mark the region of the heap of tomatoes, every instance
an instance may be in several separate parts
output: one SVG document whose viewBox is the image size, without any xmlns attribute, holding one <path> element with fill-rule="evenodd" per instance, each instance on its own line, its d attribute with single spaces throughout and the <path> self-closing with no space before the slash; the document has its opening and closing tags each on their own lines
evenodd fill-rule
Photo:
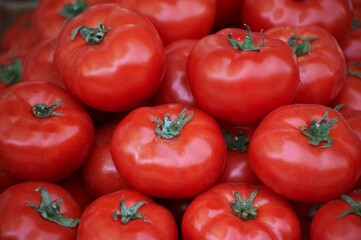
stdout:
<svg viewBox="0 0 361 240">
<path fill-rule="evenodd" d="M 0 63 L 0 239 L 60 239 L 64 240 L 115 239 L 176 239 L 193 240 L 206 239 L 227 240 L 241 239 L 328 240 L 337 239 L 358 240 L 361 235 L 361 0 L 322 0 L 318 1 L 266 0 L 41 0 L 34 10 L 19 17 L 2 36 Z"/>
</svg>

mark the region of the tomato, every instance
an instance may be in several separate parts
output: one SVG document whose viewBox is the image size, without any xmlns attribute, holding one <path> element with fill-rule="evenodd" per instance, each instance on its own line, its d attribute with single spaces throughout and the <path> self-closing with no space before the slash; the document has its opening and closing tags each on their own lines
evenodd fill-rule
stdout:
<svg viewBox="0 0 361 240">
<path fill-rule="evenodd" d="M 271 37 L 279 39 L 289 44 L 294 50 L 297 57 L 300 73 L 300 77 L 301 85 L 292 103 L 311 103 L 325 105 L 329 104 L 337 95 L 341 90 L 345 81 L 347 68 L 345 58 L 341 49 L 334 37 L 324 29 L 315 25 L 308 25 L 310 26 L 288 27 L 288 26 L 272 28 L 264 32 Z"/>
<path fill-rule="evenodd" d="M 226 147 L 219 124 L 210 116 L 201 110 L 194 108 L 187 109 L 184 105 L 174 104 L 165 104 L 152 107 L 141 107 L 134 110 L 122 119 L 114 131 L 111 142 L 111 151 L 114 163 L 118 171 L 131 186 L 151 196 L 175 199 L 191 198 L 210 187 L 216 182 L 223 168 L 226 155 Z"/>
<path fill-rule="evenodd" d="M 346 37 L 344 41 L 341 46 L 344 54 L 347 61 L 350 62 L 356 61 L 361 62 L 361 7 L 353 10 L 354 19 L 353 22 L 352 30 Z"/>
<path fill-rule="evenodd" d="M 351 0 L 352 4 L 352 5 L 354 8 L 355 9 L 361 8 L 361 0 Z"/>
<path fill-rule="evenodd" d="M 90 205 L 81 216 L 80 223 L 77 235 L 77 240 L 86 240 L 90 239 L 109 240 L 134 239 L 159 239 L 176 240 L 178 232 L 175 221 L 171 213 L 165 208 L 157 204 L 149 197 L 142 193 L 132 189 L 125 189 L 119 191 L 101 196 Z"/>
<path fill-rule="evenodd" d="M 31 10 L 30 12 L 26 12 L 21 15 L 17 18 L 15 20 L 10 26 L 8 26 L 2 37 L 2 45 L 1 50 L 4 52 L 9 52 L 10 50 L 12 56 L 17 57 L 26 55 L 28 51 L 36 45 L 35 38 L 33 31 L 32 24 L 32 17 L 33 13 Z"/>
<path fill-rule="evenodd" d="M 351 29 L 353 17 L 352 16 L 352 6 L 350 0 L 320 0 L 316 1 L 296 0 L 243 0 L 241 7 L 241 22 L 244 22 L 250 26 L 254 31 L 267 30 L 267 29 L 279 26 L 293 26 L 316 25 L 323 28 L 333 35 L 340 44 L 343 42 L 347 34 Z"/>
<path fill-rule="evenodd" d="M 149 20 L 142 15 L 114 4 L 98 4 L 89 8 L 76 18 L 69 21 L 60 33 L 54 56 L 54 62 L 62 80 L 69 91 L 82 102 L 98 110 L 117 112 L 126 111 L 141 105 L 154 94 L 160 84 L 164 69 L 165 55 L 163 45 L 158 34 Z M 92 30 L 99 31 L 104 38 L 101 42 L 93 45 L 87 42 L 81 34 Z M 81 32 L 74 32 L 73 41 L 71 38 L 74 28 Z M 94 39 L 88 41 L 99 41 Z"/>
<path fill-rule="evenodd" d="M 93 141 L 94 131 L 94 127 L 92 121 L 81 105 L 66 90 L 48 82 L 38 81 L 27 81 L 18 83 L 6 89 L 0 96 L 0 168 L 19 178 L 26 180 L 37 180 L 58 181 L 63 179 L 73 173 L 81 166 L 89 152 Z"/>
<path fill-rule="evenodd" d="M 175 41 L 165 47 L 166 59 L 166 68 L 164 76 L 162 82 L 157 91 L 153 96 L 153 101 L 155 105 L 170 103 L 176 103 L 183 104 L 189 106 L 196 107 L 197 105 L 191 92 L 189 88 L 186 74 L 187 62 L 190 52 L 194 46 L 198 41 L 194 39 L 183 39 L 181 40 Z"/>
<path fill-rule="evenodd" d="M 59 34 L 61 30 L 68 21 L 74 17 L 78 15 L 84 11 L 91 5 L 87 3 L 87 0 L 40 0 L 33 12 L 33 27 L 35 35 L 37 41 L 42 41 L 48 38 Z"/>
<path fill-rule="evenodd" d="M 361 142 L 342 116 L 335 110 L 322 105 L 310 104 L 292 104 L 278 108 L 265 117 L 254 132 L 249 147 L 249 156 L 252 167 L 256 174 L 264 184 L 277 193 L 289 199 L 299 202 L 307 202 L 314 203 L 325 202 L 338 197 L 351 189 L 361 175 Z"/>
<path fill-rule="evenodd" d="M 339 239 L 356 240 L 360 239 L 361 233 L 361 214 L 360 210 L 361 204 L 361 197 L 360 190 L 351 192 L 346 195 L 342 195 L 342 197 L 329 202 L 325 204 L 317 211 L 312 220 L 310 228 L 310 240 L 334 240 Z"/>
<path fill-rule="evenodd" d="M 236 27 L 240 16 L 240 10 L 242 2 L 243 1 L 235 0 L 216 0 L 216 12 L 215 21 L 213 27 L 212 32 L 215 32 L 228 27 Z"/>
<path fill-rule="evenodd" d="M 263 117 L 278 106 L 291 103 L 296 93 L 299 83 L 299 72 L 296 57 L 292 50 L 285 42 L 264 36 L 258 33 L 234 28 L 227 28 L 201 39 L 193 48 L 188 58 L 187 71 L 188 82 L 192 93 L 199 107 L 219 120 L 242 125 L 257 125 Z M 245 40 L 247 35 L 252 35 Z"/>
<path fill-rule="evenodd" d="M 21 182 L 21 180 L 13 176 L 7 172 L 5 172 L 1 167 L 0 170 L 0 193 L 7 189 L 9 187 L 17 183 Z"/>
<path fill-rule="evenodd" d="M 215 0 L 89 0 L 90 4 L 109 2 L 115 3 L 123 7 L 136 11 L 150 19 L 150 20 L 157 30 L 164 44 L 167 45 L 174 41 L 185 39 L 198 39 L 207 35 L 211 31 L 215 18 L 216 5 Z"/>
<path fill-rule="evenodd" d="M 51 37 L 39 43 L 29 51 L 24 59 L 23 63 L 23 67 L 21 77 L 21 81 L 29 81 L 33 80 L 38 81 L 38 80 L 51 82 L 61 87 L 66 88 L 60 79 L 54 64 L 53 59 L 54 52 L 57 39 L 58 35 L 54 35 L 56 36 Z"/>
<path fill-rule="evenodd" d="M 47 240 L 51 239 L 58 240 L 72 240 L 76 238 L 77 227 L 81 213 L 80 209 L 77 203 L 65 189 L 54 183 L 37 181 L 31 181 L 27 182 L 21 183 L 12 186 L 0 194 L 0 210 L 1 214 L 0 223 L 0 239 L 6 239 L 19 240 L 23 239 L 32 240 Z"/>
<path fill-rule="evenodd" d="M 279 240 L 286 239 L 301 240 L 301 233 L 300 224 L 295 213 L 288 201 L 274 193 L 264 186 L 259 186 L 242 183 L 238 184 L 224 183 L 215 186 L 195 198 L 185 211 L 182 223 L 182 232 L 184 240 L 195 239 L 229 240 L 240 239 L 260 239 L 264 240 L 269 239 Z"/>
<path fill-rule="evenodd" d="M 250 164 L 248 152 L 248 148 L 250 141 L 252 135 L 255 130 L 255 127 L 247 127 L 225 124 L 221 124 L 223 134 L 227 147 L 227 156 L 225 166 L 217 182 L 220 183 L 240 183 L 242 182 L 252 184 L 262 184 L 262 183 L 255 174 Z"/>
<path fill-rule="evenodd" d="M 83 165 L 82 169 L 82 173 L 85 185 L 87 188 L 94 196 L 99 197 L 105 194 L 110 193 L 129 187 L 128 183 L 124 180 L 122 176 L 118 173 L 113 161 L 111 153 L 111 141 L 112 135 L 119 121 L 115 121 L 102 125 L 96 128 L 95 135 L 94 143 L 91 151 L 86 161 Z"/>
<path fill-rule="evenodd" d="M 348 123 L 352 129 L 361 140 L 361 110 L 357 110 L 347 109 L 344 110 L 342 109 L 340 110 L 341 114 Z"/>
</svg>

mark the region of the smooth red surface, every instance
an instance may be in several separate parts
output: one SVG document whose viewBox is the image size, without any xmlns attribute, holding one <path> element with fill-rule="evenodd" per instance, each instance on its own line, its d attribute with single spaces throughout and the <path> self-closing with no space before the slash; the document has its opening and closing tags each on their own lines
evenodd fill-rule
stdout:
<svg viewBox="0 0 361 240">
<path fill-rule="evenodd" d="M 346 59 L 349 62 L 361 62 L 361 26 L 356 27 L 358 28 L 352 29 L 352 30 L 347 36 L 341 46 Z M 361 6 L 358 8 L 354 8 L 353 13 L 354 18 L 357 18 L 360 22 L 361 20 Z M 361 0 L 360 2 L 360 6 L 361 4 Z"/>
</svg>

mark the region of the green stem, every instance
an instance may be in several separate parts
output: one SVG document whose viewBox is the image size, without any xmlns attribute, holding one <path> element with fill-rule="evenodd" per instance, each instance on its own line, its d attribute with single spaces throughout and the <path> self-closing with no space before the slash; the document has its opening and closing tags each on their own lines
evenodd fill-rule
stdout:
<svg viewBox="0 0 361 240">
<path fill-rule="evenodd" d="M 164 117 L 164 123 L 162 120 L 152 117 L 151 119 L 152 123 L 153 121 L 158 122 L 158 124 L 155 129 L 155 131 L 158 135 L 158 139 L 162 137 L 168 139 L 172 138 L 178 135 L 186 123 L 188 123 L 193 117 L 193 111 L 191 111 L 191 114 L 187 117 L 185 118 L 186 113 L 187 111 L 187 107 L 185 107 L 181 112 L 177 118 L 176 118 L 172 123 L 170 114 L 166 114 Z"/>
<path fill-rule="evenodd" d="M 90 7 L 90 4 L 82 0 L 77 0 L 76 2 L 72 4 L 70 3 L 65 4 L 63 9 L 59 12 L 60 15 L 66 17 L 68 21 L 69 20 L 77 16 L 83 12 L 88 8 Z"/>
<path fill-rule="evenodd" d="M 51 198 L 48 192 L 45 188 L 41 187 L 39 187 L 34 190 L 37 191 L 41 190 L 41 203 L 40 205 L 36 205 L 31 202 L 27 201 L 28 205 L 29 206 L 34 207 L 32 208 L 42 214 L 40 215 L 47 220 L 54 222 L 62 226 L 67 227 L 74 227 L 81 222 L 80 221 L 79 219 L 74 220 L 60 213 L 60 208 L 62 205 L 62 199 L 60 198 L 53 200 Z"/>
<path fill-rule="evenodd" d="M 60 113 L 54 112 L 53 111 L 54 109 L 59 106 L 62 102 L 63 101 L 57 101 L 57 102 L 50 106 L 44 103 L 42 104 L 36 103 L 33 107 L 33 115 L 34 113 L 35 117 L 40 118 L 40 119 L 49 117 L 50 115 L 54 115 L 63 116 L 65 115 Z"/>
<path fill-rule="evenodd" d="M 357 18 L 355 18 L 353 19 L 352 30 L 354 30 L 361 27 L 361 21 Z"/>
<path fill-rule="evenodd" d="M 350 70 L 345 73 L 349 75 L 355 76 L 361 79 L 361 73 L 360 72 L 350 71 Z"/>
<path fill-rule="evenodd" d="M 236 42 L 232 37 L 232 33 L 231 32 L 228 36 L 228 38 L 230 42 L 233 47 L 234 48 L 238 50 L 249 51 L 256 51 L 260 49 L 260 47 L 264 45 L 264 41 L 264 37 L 262 33 L 263 30 L 261 30 L 261 36 L 263 40 L 263 42 L 260 44 L 256 46 L 254 46 L 254 43 L 252 38 L 251 31 L 248 25 L 244 24 L 246 26 L 247 30 L 247 35 L 245 38 L 244 42 L 241 44 L 239 43 L 240 39 L 238 38 Z"/>
<path fill-rule="evenodd" d="M 222 129 L 223 135 L 227 148 L 232 150 L 237 151 L 242 153 L 246 151 L 248 146 L 249 146 L 250 140 L 250 139 L 245 137 L 245 134 L 241 131 L 238 132 L 237 136 L 235 136 L 230 132 L 225 129 Z"/>
<path fill-rule="evenodd" d="M 338 217 L 339 218 L 343 217 L 348 214 L 353 213 L 361 217 L 361 203 L 359 202 L 357 202 L 350 197 L 346 195 L 342 195 L 341 198 L 349 204 L 353 209 L 349 209 L 340 214 Z"/>
<path fill-rule="evenodd" d="M 322 120 L 321 120 L 318 124 L 316 119 L 312 119 L 309 129 L 308 131 L 306 127 L 306 125 L 302 126 L 301 131 L 304 135 L 311 139 L 311 140 L 308 142 L 314 146 L 318 146 L 322 141 L 327 141 L 327 144 L 320 146 L 320 148 L 324 148 L 332 146 L 333 140 L 332 142 L 332 138 L 327 135 L 331 132 L 331 127 L 338 121 L 338 117 L 333 119 L 328 123 L 328 111 L 327 109 Z"/>
<path fill-rule="evenodd" d="M 129 208 L 124 204 L 123 199 L 124 201 L 124 195 L 120 201 L 120 203 L 121 211 L 115 211 L 113 214 L 113 219 L 116 220 L 118 219 L 118 215 L 122 216 L 121 217 L 121 222 L 124 223 L 128 223 L 128 222 L 137 218 L 143 218 L 145 223 L 146 220 L 146 217 L 142 214 L 141 213 L 137 213 L 138 209 L 144 204 L 149 204 L 145 201 L 141 201 L 137 203 L 130 208 Z"/>
<path fill-rule="evenodd" d="M 12 61 L 10 64 L 1 64 L 0 67 L 0 81 L 6 82 L 4 83 L 7 85 L 11 85 L 20 81 L 22 72 L 21 60 L 17 58 L 13 58 L 9 57 L 13 60 Z"/>
<path fill-rule="evenodd" d="M 252 205 L 258 191 L 258 189 L 256 189 L 250 196 L 250 197 L 245 200 L 242 199 L 237 191 L 233 191 L 233 194 L 237 197 L 231 201 L 231 206 L 234 213 L 237 217 L 244 221 L 251 220 L 249 219 L 254 219 L 257 215 L 257 211 L 258 211 L 256 207 Z"/>
<path fill-rule="evenodd" d="M 321 38 L 318 36 L 312 36 L 306 39 L 305 39 L 298 35 L 292 35 L 289 40 L 288 43 L 291 48 L 292 48 L 296 55 L 298 57 L 302 55 L 307 54 L 311 48 L 311 44 L 310 41 L 314 39 Z M 303 40 L 300 42 L 302 43 L 297 44 L 296 42 L 296 38 Z"/>
<path fill-rule="evenodd" d="M 105 36 L 105 33 L 109 31 L 110 30 L 109 26 L 108 28 L 104 28 L 104 26 L 102 23 L 98 23 L 97 28 L 90 28 L 86 26 L 81 26 L 73 30 L 72 33 L 71 40 L 75 40 L 74 39 L 77 34 L 78 33 L 85 38 L 86 42 L 92 45 L 100 44 L 103 40 Z"/>
</svg>

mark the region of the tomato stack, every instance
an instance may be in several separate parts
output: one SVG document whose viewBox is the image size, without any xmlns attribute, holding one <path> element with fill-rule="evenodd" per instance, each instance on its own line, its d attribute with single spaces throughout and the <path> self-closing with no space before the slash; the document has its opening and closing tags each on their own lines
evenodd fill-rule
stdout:
<svg viewBox="0 0 361 240">
<path fill-rule="evenodd" d="M 361 239 L 361 225 L 361 0 L 328 0 L 312 1 L 276 0 L 40 0 L 35 9 L 20 16 L 6 31 L 1 40 L 0 75 L 0 239 L 107 239 L 183 239 L 187 240 L 210 239 L 270 239 L 299 240 Z"/>
</svg>

